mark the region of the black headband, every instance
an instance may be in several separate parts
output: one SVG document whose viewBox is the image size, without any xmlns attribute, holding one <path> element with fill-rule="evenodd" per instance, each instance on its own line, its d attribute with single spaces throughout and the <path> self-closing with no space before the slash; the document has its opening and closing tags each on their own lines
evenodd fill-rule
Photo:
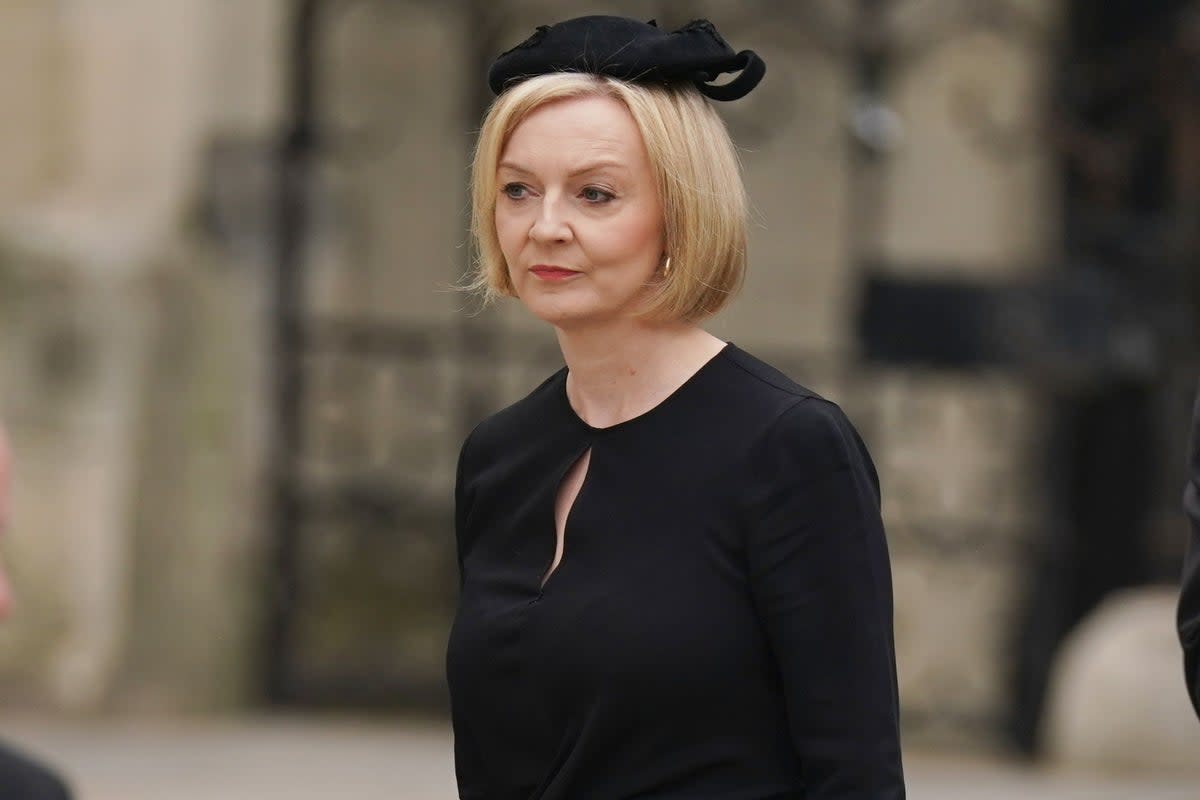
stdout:
<svg viewBox="0 0 1200 800">
<path fill-rule="evenodd" d="M 497 95 L 524 79 L 538 75 L 560 72 L 583 72 L 609 76 L 631 82 L 663 83 L 692 82 L 706 97 L 722 101 L 739 99 L 751 91 L 765 75 L 765 62 L 751 50 L 734 52 L 708 20 L 696 20 L 670 33 L 660 30 L 654 21 L 647 23 L 616 16 L 583 16 L 549 26 L 539 26 L 527 40 L 500 55 L 490 68 L 488 77 L 490 89 Z M 729 83 L 717 86 L 710 83 L 723 73 L 741 72 Z"/>
</svg>

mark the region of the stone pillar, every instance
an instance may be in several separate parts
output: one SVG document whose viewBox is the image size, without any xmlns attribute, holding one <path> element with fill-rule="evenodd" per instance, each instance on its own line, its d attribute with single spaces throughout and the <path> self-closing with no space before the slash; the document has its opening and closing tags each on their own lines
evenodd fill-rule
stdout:
<svg viewBox="0 0 1200 800">
<path fill-rule="evenodd" d="M 0 169 L 16 176 L 15 160 L 33 155 L 18 190 L 0 198 L 0 272 L 6 309 L 0 354 L 5 376 L 2 401 L 16 442 L 19 505 L 13 535 L 14 569 L 24 601 L 9 633 L 14 646 L 5 652 L 3 673 L 62 707 L 85 709 L 104 704 L 125 661 L 133 608 L 131 581 L 141 465 L 140 454 L 152 356 L 160 323 L 153 283 L 189 198 L 208 111 L 201 70 L 206 52 L 201 0 L 69 0 L 56 4 L 15 2 L 0 10 L 0 30 L 32 35 L 22 48 L 38 55 L 45 70 L 0 69 L 0 74 L 31 75 L 37 88 L 16 98 L 24 114 L 8 115 Z"/>
<path fill-rule="evenodd" d="M 55 120 L 63 144 L 54 169 L 37 194 L 4 216 L 3 231 L 37 251 L 55 254 L 106 272 L 136 270 L 175 227 L 193 183 L 197 151 L 203 140 L 207 109 L 202 82 L 205 45 L 201 0 L 116 0 L 68 0 L 59 4 L 50 28 L 44 31 L 61 81 L 43 102 L 59 104 Z"/>
<path fill-rule="evenodd" d="M 879 467 L 893 558 L 899 677 L 910 738 L 960 746 L 997 744 L 1012 701 L 1013 631 L 1017 600 L 1024 589 L 1027 546 L 1039 523 L 1043 505 L 1033 477 L 1040 424 L 1039 397 L 1022 374 L 984 369 L 954 372 L 897 367 L 865 371 L 856 390 L 866 393 L 868 439 Z M 883 269 L 896 278 L 947 278 L 995 287 L 1036 274 L 1054 254 L 1053 167 L 1040 127 L 1049 82 L 1058 2 L 985 3 L 997 12 L 990 20 L 972 17 L 972 4 L 896 2 L 890 22 L 900 43 L 885 96 L 903 126 L 899 147 L 884 156 L 878 257 Z"/>
<path fill-rule="evenodd" d="M 137 450 L 154 310 L 146 297 L 139 297 L 137 288 L 79 277 L 66 292 L 53 294 L 62 307 L 40 331 L 69 363 L 57 376 L 49 369 L 24 386 L 26 407 L 15 409 L 18 424 L 29 425 L 33 419 L 54 430 L 55 443 L 29 464 L 39 485 L 28 490 L 41 493 L 32 524 L 21 528 L 32 536 L 58 535 L 58 567 L 43 577 L 61 596 L 65 626 L 51 653 L 43 680 L 56 703 L 69 708 L 90 708 L 103 702 L 115 671 L 122 664 L 129 610 L 130 535 L 138 473 Z M 52 417 L 44 416 L 54 383 L 63 379 L 74 383 Z M 36 586 L 25 584 L 23 591 L 38 591 Z"/>
<path fill-rule="evenodd" d="M 0 258 L 0 279 L 5 285 L 3 332 L 3 408 L 14 438 L 16 510 L 10 548 L 19 605 L 5 637 L 12 636 L 13 673 L 32 683 L 30 694 L 48 696 L 63 707 L 88 708 L 103 702 L 111 677 L 122 661 L 128 611 L 129 539 L 138 469 L 136 453 L 154 308 L 135 286 L 110 282 L 36 254 L 9 251 Z"/>
<path fill-rule="evenodd" d="M 7 124 L 0 126 L 0 213 L 6 212 L 36 196 L 62 167 L 61 159 L 65 140 L 60 118 L 63 108 L 62 84 L 64 76 L 56 33 L 56 5 L 40 0 L 8 0 L 0 11 L 0 77 L 0 104 Z"/>
</svg>

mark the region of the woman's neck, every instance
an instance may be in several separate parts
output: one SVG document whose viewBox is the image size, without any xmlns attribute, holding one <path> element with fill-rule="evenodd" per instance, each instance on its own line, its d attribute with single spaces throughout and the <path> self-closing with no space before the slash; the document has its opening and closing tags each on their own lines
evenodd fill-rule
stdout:
<svg viewBox="0 0 1200 800">
<path fill-rule="evenodd" d="M 652 324 L 628 320 L 622 324 L 600 328 L 557 330 L 559 343 L 569 370 L 566 391 L 571 404 L 579 416 L 591 426 L 601 428 L 618 424 L 652 409 L 683 384 L 724 347 L 725 343 L 695 325 L 685 324 Z"/>
</svg>

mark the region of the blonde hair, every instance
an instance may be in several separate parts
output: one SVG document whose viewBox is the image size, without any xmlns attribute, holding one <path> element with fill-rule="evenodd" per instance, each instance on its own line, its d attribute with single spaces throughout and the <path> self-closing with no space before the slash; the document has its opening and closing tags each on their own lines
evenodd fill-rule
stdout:
<svg viewBox="0 0 1200 800">
<path fill-rule="evenodd" d="M 499 159 L 513 131 L 536 108 L 556 100 L 597 95 L 615 97 L 627 107 L 641 134 L 652 167 L 664 216 L 665 252 L 670 258 L 670 269 L 658 283 L 643 317 L 667 321 L 698 321 L 719 311 L 740 288 L 745 273 L 748 204 L 734 147 L 722 119 L 695 87 L 633 84 L 607 77 L 580 73 L 555 73 L 530 78 L 504 92 L 493 103 L 483 121 L 472 164 L 471 193 L 471 232 L 475 247 L 475 271 L 466 288 L 480 292 L 486 301 L 515 294 L 497 235 L 494 218 L 498 188 L 496 175 Z"/>
</svg>

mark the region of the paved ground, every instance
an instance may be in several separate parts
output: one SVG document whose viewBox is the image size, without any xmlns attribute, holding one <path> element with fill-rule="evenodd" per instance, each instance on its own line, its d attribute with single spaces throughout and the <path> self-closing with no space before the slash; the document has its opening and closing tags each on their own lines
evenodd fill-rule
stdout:
<svg viewBox="0 0 1200 800">
<path fill-rule="evenodd" d="M 70 776 L 81 800 L 311 800 L 330 798 L 367 800 L 449 800 L 454 797 L 449 733 L 443 726 L 425 722 L 405 723 L 275 717 L 224 721 L 62 721 L 4 718 L 0 725 L 3 736 L 58 764 Z M 910 800 L 1200 800 L 1200 777 L 1125 778 L 1032 772 L 1000 763 L 949 760 L 911 753 L 907 755 Z"/>
</svg>

